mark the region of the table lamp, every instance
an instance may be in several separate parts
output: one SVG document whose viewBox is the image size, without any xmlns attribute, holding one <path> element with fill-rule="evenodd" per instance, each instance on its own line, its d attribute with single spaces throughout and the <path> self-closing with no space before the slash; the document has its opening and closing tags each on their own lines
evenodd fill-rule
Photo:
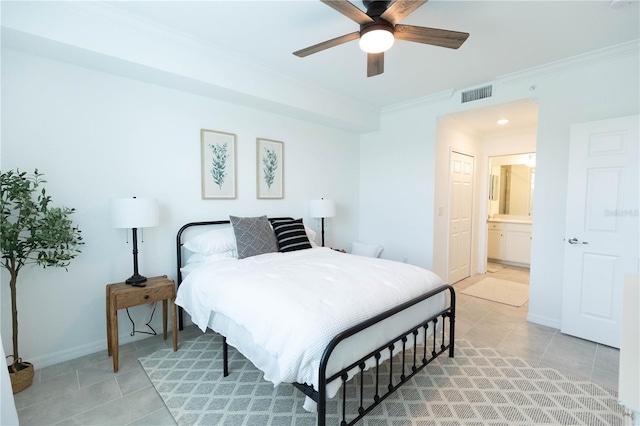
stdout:
<svg viewBox="0 0 640 426">
<path fill-rule="evenodd" d="M 159 209 L 157 199 L 139 198 L 134 197 L 132 198 L 115 198 L 110 200 L 110 215 L 112 227 L 119 228 L 131 228 L 133 237 L 133 264 L 134 270 L 132 276 L 126 280 L 126 283 L 135 286 L 145 286 L 144 282 L 148 279 L 138 273 L 138 263 L 137 228 L 153 227 L 159 225 Z"/>
<path fill-rule="evenodd" d="M 324 222 L 325 218 L 334 217 L 336 213 L 335 201 L 328 199 L 311 200 L 310 203 L 309 209 L 311 218 L 321 218 L 321 225 L 322 245 L 324 248 Z"/>
</svg>

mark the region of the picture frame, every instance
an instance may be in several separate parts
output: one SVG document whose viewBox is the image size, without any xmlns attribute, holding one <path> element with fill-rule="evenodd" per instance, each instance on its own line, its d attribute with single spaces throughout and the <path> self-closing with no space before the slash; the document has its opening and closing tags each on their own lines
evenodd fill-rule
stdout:
<svg viewBox="0 0 640 426">
<path fill-rule="evenodd" d="M 280 199 L 284 198 L 284 142 L 261 138 L 257 138 L 256 142 L 257 164 L 257 199 Z"/>
<path fill-rule="evenodd" d="M 237 190 L 236 167 L 236 136 L 235 134 L 206 129 L 201 129 L 201 149 L 202 199 L 235 199 Z"/>
</svg>

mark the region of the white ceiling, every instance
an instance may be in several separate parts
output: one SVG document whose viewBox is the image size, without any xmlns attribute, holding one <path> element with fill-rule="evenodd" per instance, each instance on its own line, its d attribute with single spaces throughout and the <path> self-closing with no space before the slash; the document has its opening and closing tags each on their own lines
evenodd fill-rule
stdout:
<svg viewBox="0 0 640 426">
<path fill-rule="evenodd" d="M 318 0 L 99 1 L 2 1 L 2 43 L 6 46 L 156 83 L 167 80 L 171 72 L 185 73 L 169 84 L 179 88 L 184 82 L 207 81 L 205 85 L 187 86 L 193 93 L 238 94 L 242 102 L 262 102 L 276 112 L 282 111 L 361 131 L 370 131 L 378 125 L 380 110 L 434 95 L 440 96 L 490 83 L 504 76 L 628 42 L 637 42 L 640 37 L 640 0 L 536 0 L 532 1 L 430 0 L 400 23 L 469 32 L 469 39 L 457 50 L 398 40 L 385 55 L 385 73 L 374 77 L 366 78 L 366 55 L 354 41 L 302 58 L 292 55 L 296 50 L 358 30 L 357 24 Z M 537 125 L 537 106 L 532 100 L 455 113 L 449 116 L 479 135 Z M 197 61 L 181 63 L 182 56 L 169 43 L 178 39 L 201 53 Z M 511 119 L 509 125 L 497 130 L 495 120 L 504 117 Z M 364 10 L 362 2 L 354 0 L 354 4 Z M 160 73 L 152 72 L 159 63 Z"/>
<path fill-rule="evenodd" d="M 518 1 L 431 0 L 409 16 L 401 23 L 469 32 L 471 36 L 460 49 L 454 50 L 398 40 L 386 54 L 384 75 L 366 78 L 366 54 L 359 49 L 356 40 L 304 58 L 293 56 L 293 51 L 357 30 L 357 24 L 319 1 L 313 0 L 281 1 L 168 1 L 106 2 L 116 8 L 234 53 L 242 57 L 304 80 L 333 92 L 379 107 L 397 104 L 450 89 L 462 89 L 493 80 L 497 77 L 629 41 L 639 39 L 640 17 L 638 1 L 617 1 L 618 7 L 612 7 L 610 0 L 598 1 Z M 353 2 L 362 9 L 362 2 Z"/>
<path fill-rule="evenodd" d="M 524 129 L 533 129 L 537 128 L 538 115 L 538 105 L 535 101 L 528 99 L 473 109 L 450 114 L 447 117 L 455 122 L 458 126 L 466 129 L 480 136 L 504 134 Z M 504 125 L 497 122 L 503 119 L 509 120 Z"/>
</svg>

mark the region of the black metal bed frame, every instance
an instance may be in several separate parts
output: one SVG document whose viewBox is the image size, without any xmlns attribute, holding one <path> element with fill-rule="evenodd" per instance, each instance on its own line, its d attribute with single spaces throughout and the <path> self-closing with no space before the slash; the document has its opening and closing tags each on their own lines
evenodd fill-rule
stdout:
<svg viewBox="0 0 640 426">
<path fill-rule="evenodd" d="M 292 385 L 317 402 L 317 426 L 325 426 L 327 419 L 327 385 L 337 380 L 342 380 L 342 400 L 340 426 L 352 426 L 445 351 L 449 357 L 454 357 L 455 321 L 455 312 L 456 302 L 455 291 L 451 285 L 443 285 L 422 295 L 375 316 L 340 333 L 331 340 L 325 349 L 320 362 L 318 390 L 307 384 L 293 383 Z M 428 318 L 334 374 L 328 375 L 327 369 L 330 357 L 339 343 L 400 312 L 446 291 L 449 292 L 448 306 L 444 309 Z M 375 394 L 365 400 L 362 376 L 359 382 L 357 412 L 353 418 L 348 418 L 346 410 L 348 373 L 355 370 L 361 377 L 365 370 L 366 361 L 371 359 L 375 360 L 374 372 L 375 376 Z M 182 235 L 186 229 L 195 226 L 230 224 L 229 220 L 217 221 L 191 222 L 183 226 L 177 233 L 177 286 L 182 282 Z M 388 381 L 385 386 L 380 383 L 382 351 L 389 351 L 389 358 L 386 362 L 388 369 Z M 223 335 L 223 373 L 225 377 L 229 375 L 228 364 L 228 343 Z M 400 366 L 400 373 L 393 371 L 393 358 L 399 358 Z M 183 330 L 183 310 L 179 306 L 179 329 Z M 442 319 L 439 336 L 437 324 Z M 417 341 L 422 329 L 422 341 Z M 286 218 L 270 218 L 271 221 Z M 400 348 L 394 356 L 394 351 L 401 346 Z M 432 329 L 432 336 L 427 336 Z M 448 319 L 448 327 L 444 326 Z M 419 359 L 418 351 L 422 352 Z"/>
</svg>

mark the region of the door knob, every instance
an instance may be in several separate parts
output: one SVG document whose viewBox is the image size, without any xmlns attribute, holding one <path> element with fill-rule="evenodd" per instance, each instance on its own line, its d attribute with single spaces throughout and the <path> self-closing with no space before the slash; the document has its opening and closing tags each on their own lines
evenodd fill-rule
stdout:
<svg viewBox="0 0 640 426">
<path fill-rule="evenodd" d="M 567 241 L 571 244 L 588 244 L 588 242 L 581 242 L 576 238 L 575 237 L 570 239 Z"/>
</svg>

